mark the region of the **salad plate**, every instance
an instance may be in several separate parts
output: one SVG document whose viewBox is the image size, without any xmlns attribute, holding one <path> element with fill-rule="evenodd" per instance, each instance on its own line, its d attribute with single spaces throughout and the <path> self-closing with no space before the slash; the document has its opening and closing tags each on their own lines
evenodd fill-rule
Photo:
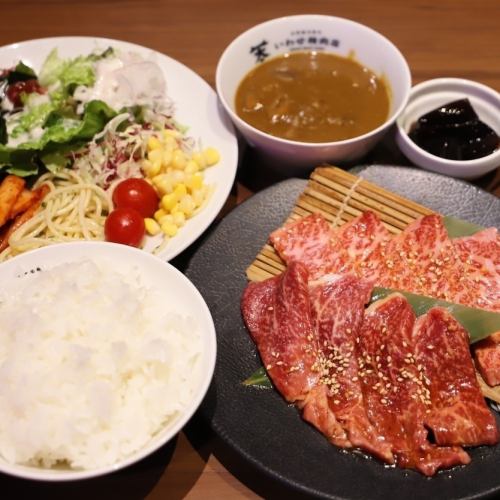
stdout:
<svg viewBox="0 0 500 500">
<path fill-rule="evenodd" d="M 179 62 L 163 54 L 148 48 L 128 42 L 105 38 L 83 37 L 55 37 L 25 41 L 0 47 L 0 69 L 12 68 L 21 61 L 37 73 L 53 49 L 57 49 L 60 58 L 73 58 L 79 56 L 86 56 L 93 52 L 102 52 L 111 47 L 119 51 L 137 55 L 145 60 L 153 62 L 160 68 L 166 82 L 166 96 L 173 106 L 173 118 L 182 128 L 198 149 L 209 147 L 215 148 L 220 155 L 220 162 L 204 171 L 205 181 L 212 189 L 212 193 L 206 205 L 180 229 L 157 254 L 162 259 L 171 260 L 195 241 L 215 219 L 226 201 L 235 178 L 238 159 L 238 145 L 232 124 L 220 106 L 215 92 L 200 76 Z M 152 251 L 160 245 L 162 236 L 148 237 L 144 245 L 145 250 Z"/>
<path fill-rule="evenodd" d="M 469 465 L 440 472 L 434 477 L 427 478 L 414 471 L 387 467 L 373 459 L 337 448 L 311 426 L 304 422 L 296 408 L 287 404 L 276 390 L 244 386 L 242 382 L 252 375 L 261 364 L 258 352 L 242 320 L 240 309 L 240 298 L 247 283 L 246 270 L 266 242 L 269 234 L 286 220 L 307 181 L 300 179 L 290 179 L 259 192 L 228 214 L 195 252 L 185 273 L 202 293 L 212 313 L 217 331 L 218 354 L 214 378 L 199 412 L 199 417 L 208 423 L 223 443 L 255 471 L 285 486 L 290 494 L 302 493 L 307 498 L 315 497 L 353 500 L 399 498 L 425 499 L 430 498 L 465 499 L 493 497 L 500 494 L 500 478 L 498 474 L 500 446 L 486 446 L 469 449 L 472 460 Z M 413 168 L 381 165 L 376 165 L 353 170 L 363 178 L 442 213 L 458 217 L 480 225 L 500 227 L 500 200 L 466 182 Z"/>
</svg>

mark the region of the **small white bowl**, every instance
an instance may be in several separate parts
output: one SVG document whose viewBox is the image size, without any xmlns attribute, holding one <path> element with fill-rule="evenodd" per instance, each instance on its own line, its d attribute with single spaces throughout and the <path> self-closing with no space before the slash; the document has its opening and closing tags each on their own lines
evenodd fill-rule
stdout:
<svg viewBox="0 0 500 500">
<path fill-rule="evenodd" d="M 341 163 L 351 162 L 364 156 L 382 137 L 406 106 L 411 86 L 411 76 L 407 62 L 398 49 L 386 38 L 369 27 L 347 19 L 322 15 L 298 15 L 274 19 L 255 26 L 234 39 L 225 50 L 219 60 L 216 71 L 216 88 L 221 101 L 235 125 L 249 144 L 271 160 L 279 171 L 288 176 L 307 171 L 324 162 Z M 343 57 L 353 55 L 358 62 L 386 79 L 390 87 L 391 105 L 388 118 L 382 125 L 363 135 L 347 140 L 333 142 L 313 143 L 294 141 L 276 137 L 255 128 L 240 118 L 235 111 L 235 94 L 242 79 L 253 68 L 264 58 L 275 56 L 295 50 L 313 50 L 330 52 Z"/>
<path fill-rule="evenodd" d="M 112 262 L 113 267 L 125 271 L 137 268 L 144 286 L 148 287 L 153 293 L 161 293 L 166 299 L 165 306 L 182 315 L 195 318 L 201 337 L 200 367 L 192 397 L 184 411 L 162 428 L 141 448 L 112 465 L 83 470 L 34 467 L 8 463 L 0 454 L 0 472 L 30 480 L 58 481 L 81 480 L 115 472 L 148 456 L 169 441 L 179 432 L 192 416 L 205 396 L 213 375 L 216 357 L 216 337 L 214 323 L 207 305 L 195 286 L 179 271 L 171 265 L 148 253 L 129 246 L 110 243 L 88 241 L 84 242 L 58 244 L 31 251 L 14 258 L 0 265 L 0 282 L 6 283 L 34 270 L 50 273 L 50 269 L 58 264 L 76 262 L 83 260 Z M 62 316 L 66 312 L 61 310 Z M 130 432 L 135 432 L 131 427 Z"/>
<path fill-rule="evenodd" d="M 472 106 L 481 120 L 492 128 L 500 136 L 500 94 L 489 87 L 473 81 L 457 78 L 439 78 L 420 83 L 412 88 L 407 106 L 397 121 L 396 141 L 403 154 L 414 164 L 423 168 L 453 177 L 468 179 L 474 179 L 491 171 L 500 166 L 500 149 L 482 158 L 465 161 L 459 161 L 441 158 L 425 151 L 409 138 L 408 134 L 412 125 L 423 115 L 442 105 L 464 98 L 468 98 Z"/>
</svg>

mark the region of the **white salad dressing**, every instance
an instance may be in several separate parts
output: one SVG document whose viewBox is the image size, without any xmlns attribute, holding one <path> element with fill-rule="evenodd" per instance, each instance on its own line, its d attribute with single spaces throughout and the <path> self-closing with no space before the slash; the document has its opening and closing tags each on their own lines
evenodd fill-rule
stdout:
<svg viewBox="0 0 500 500">
<path fill-rule="evenodd" d="M 8 139 L 7 146 L 10 147 L 15 148 L 22 144 L 37 140 L 41 138 L 45 131 L 41 125 L 36 125 L 26 131 L 13 136 L 13 131 L 20 123 L 20 121 L 25 111 L 30 111 L 37 107 L 50 103 L 50 97 L 46 94 L 39 94 L 35 92 L 28 95 L 24 108 L 24 111 L 21 111 L 10 116 L 9 120 L 6 125 L 7 127 Z M 7 99 L 4 99 L 3 102 L 11 102 Z"/>
<path fill-rule="evenodd" d="M 2 99 L 0 103 L 0 110 L 5 111 L 11 111 L 14 109 L 14 105 L 13 104 L 9 99 L 5 98 L 6 99 Z"/>
<path fill-rule="evenodd" d="M 25 104 L 25 108 L 29 110 L 41 105 L 45 104 L 49 104 L 51 101 L 50 96 L 46 93 L 42 94 L 36 93 L 38 92 L 34 92 L 30 94 L 29 94 Z"/>
<path fill-rule="evenodd" d="M 85 104 L 92 100 L 101 100 L 117 111 L 127 107 L 140 105 L 158 109 L 162 106 L 166 99 L 166 82 L 160 67 L 152 61 L 145 60 L 136 54 L 130 53 L 120 53 L 120 54 L 100 60 L 95 63 L 95 71 L 96 79 L 94 87 L 78 86 L 73 95 L 76 100 L 81 102 L 77 111 L 81 113 Z"/>
</svg>

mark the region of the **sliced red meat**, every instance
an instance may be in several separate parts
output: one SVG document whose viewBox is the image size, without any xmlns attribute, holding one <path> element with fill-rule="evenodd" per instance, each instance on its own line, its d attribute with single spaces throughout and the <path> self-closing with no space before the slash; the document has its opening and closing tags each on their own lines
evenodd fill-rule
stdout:
<svg viewBox="0 0 500 500">
<path fill-rule="evenodd" d="M 457 297 L 457 301 L 473 307 L 477 307 L 500 312 L 500 240 L 496 228 L 488 228 L 471 236 L 452 240 L 454 248 L 463 267 L 462 275 L 459 279 L 468 292 L 466 299 Z"/>
<path fill-rule="evenodd" d="M 492 228 L 484 230 L 472 236 L 453 240 L 449 238 L 441 216 L 436 214 L 425 216 L 415 221 L 396 237 L 391 238 L 389 232 L 373 212 L 367 211 L 352 221 L 334 230 L 320 214 L 312 214 L 272 233 L 271 242 L 285 261 L 299 260 L 306 265 L 313 279 L 328 273 L 353 273 L 360 277 L 371 279 L 378 285 L 443 299 L 449 301 L 500 312 L 500 239 L 496 229 Z"/>
<path fill-rule="evenodd" d="M 350 448 L 353 446 L 349 439 L 345 430 L 336 417 L 330 403 L 330 399 L 326 385 L 320 384 L 309 393 L 304 402 L 302 417 L 327 437 L 329 441 L 338 446 L 344 448 Z"/>
<path fill-rule="evenodd" d="M 386 246 L 391 239 L 391 235 L 375 213 L 367 211 L 360 216 L 350 222 L 345 224 L 335 231 L 332 240 L 336 242 L 335 247 L 335 251 L 340 252 L 345 252 L 345 265 L 340 271 L 353 273 L 361 277 L 377 282 L 383 259 L 382 254 Z"/>
<path fill-rule="evenodd" d="M 313 328 L 309 296 L 307 268 L 297 262 L 292 262 L 282 275 L 257 283 L 250 283 L 245 290 L 242 298 L 241 307 L 244 320 L 257 346 L 265 367 L 275 386 L 288 402 L 297 402 L 302 401 L 319 380 L 318 372 L 312 369 L 315 362 L 318 348 L 316 335 Z"/>
<path fill-rule="evenodd" d="M 495 386 L 500 384 L 500 332 L 498 332 L 474 345 L 474 350 L 476 365 L 482 377 L 487 384 L 491 386 Z"/>
<path fill-rule="evenodd" d="M 332 228 L 326 219 L 320 214 L 314 213 L 284 226 L 271 233 L 270 240 L 276 250 L 285 262 L 300 261 L 306 266 L 312 279 L 328 272 L 335 272 L 343 268 L 344 262 L 344 254 L 336 252 L 332 244 Z"/>
<path fill-rule="evenodd" d="M 398 466 L 406 468 L 414 468 L 426 475 L 433 475 L 438 469 L 468 463 L 471 459 L 461 447 L 439 447 L 432 444 L 427 440 L 427 431 L 423 424 L 425 409 L 425 390 L 413 357 L 412 333 L 415 322 L 415 316 L 409 303 L 400 294 L 395 294 L 373 304 L 365 312 L 365 319 L 358 338 L 359 372 L 367 414 L 379 433 L 391 444 Z"/>
<path fill-rule="evenodd" d="M 467 446 L 486 444 L 495 444 L 498 440 L 498 432 L 495 420 L 482 395 L 478 384 L 469 348 L 469 336 L 460 324 L 443 308 L 434 308 L 418 319 L 413 335 L 415 346 L 415 361 L 420 372 L 424 374 L 424 395 L 428 408 L 423 422 L 434 432 L 435 441 L 439 444 L 452 445 L 459 444 Z"/>
<path fill-rule="evenodd" d="M 380 273 L 379 285 L 400 290 L 404 290 L 423 295 L 434 296 L 440 296 L 439 282 L 449 260 L 452 246 L 440 216 L 433 214 L 421 218 L 413 222 L 401 233 L 393 238 L 387 246 L 383 255 L 383 268 Z"/>
<path fill-rule="evenodd" d="M 319 349 L 316 333 L 313 329 L 307 281 L 307 271 L 303 265 L 297 262 L 290 264 L 282 275 L 257 283 L 250 283 L 244 291 L 241 305 L 244 320 L 257 346 L 264 364 L 271 379 L 278 390 L 288 401 L 294 402 L 303 407 L 303 417 L 325 435 L 333 443 L 342 447 L 352 447 L 345 432 L 330 408 L 325 385 L 316 385 L 321 375 L 316 368 L 312 369 Z"/>
<path fill-rule="evenodd" d="M 286 263 L 298 259 L 307 266 L 312 280 L 328 273 L 352 273 L 368 279 L 377 279 L 381 252 L 390 238 L 390 234 L 377 216 L 372 211 L 368 211 L 337 229 L 333 229 L 326 219 L 320 214 L 315 213 L 293 222 L 273 232 L 270 237 L 271 242 L 276 250 Z"/>
<path fill-rule="evenodd" d="M 320 382 L 326 387 L 329 407 L 345 431 L 349 442 L 354 446 L 370 453 L 388 463 L 394 462 L 390 446 L 371 424 L 366 414 L 358 373 L 358 366 L 355 351 L 355 338 L 363 321 L 364 307 L 370 300 L 372 286 L 370 282 L 359 279 L 351 275 L 331 275 L 310 284 L 311 302 L 315 327 L 317 331 L 320 350 L 315 367 L 321 375 Z M 305 412 L 303 417 L 308 419 Z"/>
</svg>

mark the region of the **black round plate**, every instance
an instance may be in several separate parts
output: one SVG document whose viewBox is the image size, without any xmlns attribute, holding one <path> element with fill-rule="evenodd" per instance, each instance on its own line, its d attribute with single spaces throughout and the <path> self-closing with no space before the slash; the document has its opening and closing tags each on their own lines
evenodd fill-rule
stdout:
<svg viewBox="0 0 500 500">
<path fill-rule="evenodd" d="M 416 472 L 386 467 L 377 461 L 333 446 L 318 432 L 303 421 L 295 408 L 286 404 L 276 391 L 246 387 L 241 384 L 260 364 L 258 353 L 243 324 L 240 312 L 240 297 L 247 283 L 245 271 L 267 240 L 269 233 L 283 223 L 306 184 L 304 180 L 292 179 L 275 185 L 255 195 L 226 216 L 193 255 L 186 272 L 207 301 L 215 322 L 218 339 L 217 365 L 211 387 L 200 409 L 200 416 L 207 420 L 219 437 L 253 465 L 297 491 L 313 496 L 348 499 L 378 499 L 397 498 L 426 499 L 433 498 L 452 499 L 481 498 L 500 494 L 500 446 L 470 449 L 472 461 L 468 466 L 438 473 L 434 478 L 426 478 Z M 372 166 L 356 170 L 365 178 L 444 214 L 451 215 L 486 226 L 500 226 L 500 199 L 464 182 L 423 171 L 405 167 Z"/>
</svg>

